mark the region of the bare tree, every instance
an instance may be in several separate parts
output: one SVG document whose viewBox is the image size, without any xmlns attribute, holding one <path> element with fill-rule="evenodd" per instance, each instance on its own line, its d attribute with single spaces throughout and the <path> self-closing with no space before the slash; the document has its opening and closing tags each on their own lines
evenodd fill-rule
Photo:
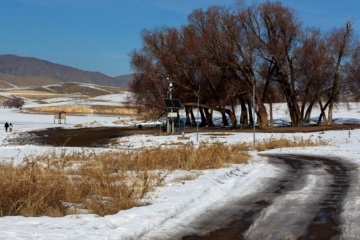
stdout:
<svg viewBox="0 0 360 240">
<path fill-rule="evenodd" d="M 5 107 L 14 108 L 19 108 L 23 107 L 23 106 L 25 103 L 24 99 L 23 99 L 19 97 L 15 96 L 5 101 L 3 104 Z"/>
<path fill-rule="evenodd" d="M 300 45 L 300 38 L 302 31 L 300 23 L 295 15 L 293 10 L 282 6 L 280 2 L 272 3 L 268 1 L 255 7 L 249 7 L 243 14 L 243 23 L 252 33 L 258 44 L 257 52 L 268 64 L 273 66 L 274 69 L 271 75 L 271 80 L 276 81 L 281 85 L 283 92 L 287 100 L 292 126 L 302 126 L 302 120 L 298 104 L 296 74 L 296 62 Z M 260 75 L 262 71 L 256 70 Z"/>
<path fill-rule="evenodd" d="M 347 67 L 354 57 L 359 54 L 359 50 L 360 50 L 358 41 L 355 39 L 354 30 L 354 24 L 353 20 L 349 19 L 346 23 L 344 27 L 340 28 L 335 28 L 329 33 L 327 37 L 327 41 L 329 45 L 330 51 L 330 57 L 332 64 L 331 63 L 332 80 L 328 86 L 328 90 L 326 95 L 327 99 L 322 111 L 324 111 L 328 106 L 328 118 L 326 122 L 327 123 L 332 125 L 334 103 L 339 99 L 339 94 L 342 89 L 344 93 L 350 84 L 355 82 L 360 83 L 356 75 L 354 75 L 355 79 L 350 76 L 351 73 Z"/>
<path fill-rule="evenodd" d="M 237 127 L 237 123 L 234 105 L 241 104 L 240 122 L 244 127 L 255 124 L 250 113 L 253 106 L 252 99 L 253 95 L 252 90 L 255 86 L 255 110 L 258 117 L 260 129 L 268 127 L 268 114 L 264 103 L 270 103 L 270 122 L 273 126 L 272 103 L 285 98 L 288 106 L 292 126 L 302 126 L 304 121 L 309 121 L 312 108 L 315 104 L 319 104 L 321 111 L 319 122 L 323 118 L 325 124 L 332 122 L 333 103 L 337 101 L 340 91 L 355 94 L 359 93 L 359 69 L 358 65 L 360 46 L 353 33 L 353 22 L 349 20 L 344 28 L 334 29 L 325 36 L 321 34 L 320 30 L 311 28 L 303 30 L 300 22 L 293 10 L 284 6 L 279 2 L 267 2 L 246 7 L 243 1 L 238 1 L 232 9 L 214 5 L 206 10 L 194 10 L 189 16 L 189 23 L 178 29 L 167 27 L 157 28 L 151 31 L 146 30 L 142 31 L 143 48 L 131 52 L 132 66 L 137 74 L 130 87 L 136 93 L 136 101 L 146 107 L 159 110 L 164 108 L 162 101 L 167 91 L 167 83 L 165 79 L 169 77 L 176 86 L 174 94 L 187 106 L 187 123 L 190 123 L 193 108 L 197 107 L 197 98 L 200 102 L 201 126 L 212 126 L 212 114 L 214 110 L 222 113 L 223 123 L 228 124 L 224 114 L 228 114 L 232 122 L 232 127 Z M 329 110 L 326 118 L 325 109 Z"/>
</svg>

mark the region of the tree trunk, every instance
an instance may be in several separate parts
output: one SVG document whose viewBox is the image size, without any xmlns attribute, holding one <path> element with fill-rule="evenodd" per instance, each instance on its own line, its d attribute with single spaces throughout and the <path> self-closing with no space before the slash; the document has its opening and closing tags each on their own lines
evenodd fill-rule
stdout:
<svg viewBox="0 0 360 240">
<path fill-rule="evenodd" d="M 250 101 L 248 101 L 247 104 L 248 104 L 249 116 L 249 123 L 250 121 L 249 127 L 253 127 L 255 123 L 254 122 L 253 115 L 252 106 Z"/>
<path fill-rule="evenodd" d="M 318 120 L 318 124 L 321 124 L 321 119 L 324 118 L 324 125 L 328 125 L 328 123 L 325 112 L 326 109 L 324 108 L 327 106 L 324 107 L 320 99 L 319 104 L 321 112 L 319 117 Z"/>
<path fill-rule="evenodd" d="M 333 111 L 334 101 L 331 101 L 329 105 L 328 116 L 328 120 L 327 125 L 331 125 L 332 123 L 333 115 Z"/>
<path fill-rule="evenodd" d="M 248 118 L 248 114 L 246 105 L 244 101 L 241 101 L 241 110 L 240 125 L 241 123 L 243 128 L 248 128 L 249 126 Z"/>
<path fill-rule="evenodd" d="M 224 126 L 228 126 L 229 124 L 226 116 L 225 109 L 223 109 L 222 111 L 221 109 L 222 119 L 222 125 Z"/>
<path fill-rule="evenodd" d="M 306 88 L 303 98 L 301 106 L 301 115 L 304 122 L 305 117 L 305 113 L 306 103 L 307 103 L 309 99 L 308 95 L 309 97 L 309 88 Z M 311 103 L 310 104 L 311 106 Z"/>
<path fill-rule="evenodd" d="M 201 122 L 199 126 L 201 127 L 205 127 L 207 123 L 206 124 L 206 120 L 203 110 L 204 109 L 200 107 L 199 110 L 201 117 Z"/>
<path fill-rule="evenodd" d="M 303 122 L 302 119 L 301 114 L 297 100 L 296 95 L 292 89 L 292 87 L 287 82 L 287 80 L 283 80 L 285 81 L 280 82 L 284 93 L 286 97 L 287 101 L 287 105 L 288 107 L 292 126 L 299 127 L 303 126 Z"/>
<path fill-rule="evenodd" d="M 212 109 L 209 113 L 209 109 L 205 108 L 204 107 L 204 111 L 206 116 L 206 126 L 209 127 L 214 127 L 214 125 L 212 119 L 212 111 L 213 113 Z"/>
<path fill-rule="evenodd" d="M 270 127 L 273 128 L 274 127 L 273 114 L 273 107 L 271 99 L 269 97 L 269 107 L 270 111 L 269 109 L 270 113 Z"/>
<path fill-rule="evenodd" d="M 190 113 L 192 121 L 191 124 L 192 126 L 196 126 L 197 124 L 196 123 L 196 119 L 193 112 L 193 108 L 191 106 L 190 111 Z"/>
<path fill-rule="evenodd" d="M 346 23 L 346 25 L 344 29 L 346 31 L 342 34 L 341 39 L 341 45 L 339 46 L 336 58 L 336 62 L 334 72 L 332 91 L 332 94 L 330 98 L 330 101 L 328 113 L 328 124 L 332 124 L 333 116 L 333 110 L 335 99 L 339 93 L 340 85 L 341 66 L 343 59 L 346 55 L 346 48 L 353 42 L 351 39 L 351 32 L 353 32 L 354 28 L 354 21 L 349 19 Z"/>
<path fill-rule="evenodd" d="M 189 112 L 190 107 L 185 107 L 186 117 L 186 123 L 184 124 L 189 125 L 190 125 L 190 121 L 191 123 L 190 118 L 190 110 Z"/>
<path fill-rule="evenodd" d="M 235 114 L 234 113 L 234 112 L 229 109 L 225 109 L 225 111 L 229 116 L 232 122 L 232 128 L 238 128 L 238 126 Z"/>
<path fill-rule="evenodd" d="M 236 110 L 235 109 L 234 104 L 232 104 L 232 112 L 234 113 L 235 117 L 235 121 L 237 122 L 236 114 Z M 238 127 L 238 124 L 236 124 L 236 127 Z"/>
<path fill-rule="evenodd" d="M 265 103 L 261 103 L 257 105 L 259 109 L 257 112 L 258 120 L 258 124 L 260 129 L 265 129 L 269 127 L 268 121 L 268 117 L 265 105 L 263 104 Z"/>
<path fill-rule="evenodd" d="M 298 105 L 296 101 L 297 100 L 292 99 L 291 102 L 288 102 L 289 111 L 290 115 L 291 121 L 292 126 L 300 127 L 303 126 L 302 118 L 300 113 Z"/>
<path fill-rule="evenodd" d="M 304 122 L 309 123 L 310 123 L 311 119 L 311 114 L 314 102 L 312 102 L 308 107 L 304 116 Z"/>
</svg>

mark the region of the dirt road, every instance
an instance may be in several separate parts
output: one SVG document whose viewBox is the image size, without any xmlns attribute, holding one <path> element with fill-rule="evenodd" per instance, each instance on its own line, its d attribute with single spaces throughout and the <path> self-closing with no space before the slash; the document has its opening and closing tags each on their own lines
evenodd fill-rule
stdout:
<svg viewBox="0 0 360 240">
<path fill-rule="evenodd" d="M 33 131 L 23 133 L 19 133 L 19 137 L 11 140 L 14 144 L 31 144 L 38 145 L 59 146 L 82 147 L 105 147 L 111 141 L 119 137 L 137 134 L 160 134 L 160 129 L 155 130 L 151 128 L 140 130 L 133 127 L 104 127 L 82 128 L 59 128 L 51 128 L 43 130 Z M 256 129 L 256 132 L 260 133 L 284 133 L 305 132 L 309 132 L 333 130 L 350 130 L 360 128 L 360 124 L 334 124 L 330 126 L 325 126 L 321 125 L 317 126 L 295 127 L 279 127 L 268 129 Z M 245 132 L 252 132 L 254 129 L 244 129 L 240 128 L 236 129 L 219 127 L 215 128 L 200 128 L 199 131 L 203 133 L 221 132 L 222 133 Z M 196 127 L 186 127 L 186 133 L 192 133 L 197 131 Z M 166 134 L 165 127 L 161 133 Z"/>
<path fill-rule="evenodd" d="M 343 211 L 343 203 L 352 182 L 349 172 L 353 169 L 352 165 L 339 159 L 328 159 L 309 156 L 281 155 L 282 156 L 268 155 L 269 163 L 274 164 L 284 170 L 279 177 L 268 182 L 266 190 L 241 199 L 232 206 L 228 206 L 219 213 L 214 213 L 211 220 L 207 219 L 199 222 L 198 229 L 213 227 L 217 224 L 222 224 L 227 221 L 227 226 L 212 232 L 205 236 L 192 235 L 183 237 L 183 240 L 197 239 L 210 240 L 220 239 L 224 240 L 237 239 L 318 239 L 338 239 L 342 234 L 343 227 L 340 215 Z M 226 209 L 233 209 L 231 215 Z M 222 214 L 228 212 L 228 217 Z"/>
</svg>

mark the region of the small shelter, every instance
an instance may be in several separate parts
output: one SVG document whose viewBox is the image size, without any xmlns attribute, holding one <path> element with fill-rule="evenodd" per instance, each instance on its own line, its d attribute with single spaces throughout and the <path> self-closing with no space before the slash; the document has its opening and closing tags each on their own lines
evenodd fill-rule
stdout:
<svg viewBox="0 0 360 240">
<path fill-rule="evenodd" d="M 64 111 L 55 111 L 54 114 L 54 123 L 55 123 L 57 119 L 58 121 L 58 123 L 61 124 L 61 120 L 63 119 L 65 124 L 66 124 L 66 112 Z"/>
</svg>

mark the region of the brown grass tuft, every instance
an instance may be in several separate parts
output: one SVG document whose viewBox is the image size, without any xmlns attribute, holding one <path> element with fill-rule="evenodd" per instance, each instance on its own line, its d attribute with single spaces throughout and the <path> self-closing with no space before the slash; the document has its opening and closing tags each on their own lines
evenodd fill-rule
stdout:
<svg viewBox="0 0 360 240">
<path fill-rule="evenodd" d="M 184 174 L 175 178 L 174 181 L 177 182 L 182 182 L 184 185 L 184 181 L 190 181 L 198 178 L 201 174 L 199 173 L 188 173 Z"/>
<path fill-rule="evenodd" d="M 321 139 L 320 136 L 317 140 L 305 139 L 301 138 L 303 137 L 295 137 L 291 140 L 283 138 L 277 139 L 273 139 L 271 136 L 270 139 L 257 142 L 255 146 L 255 149 L 259 151 L 263 151 L 271 149 L 282 148 L 299 147 L 318 146 L 322 146 L 329 145 L 330 143 L 326 141 Z"/>
</svg>

